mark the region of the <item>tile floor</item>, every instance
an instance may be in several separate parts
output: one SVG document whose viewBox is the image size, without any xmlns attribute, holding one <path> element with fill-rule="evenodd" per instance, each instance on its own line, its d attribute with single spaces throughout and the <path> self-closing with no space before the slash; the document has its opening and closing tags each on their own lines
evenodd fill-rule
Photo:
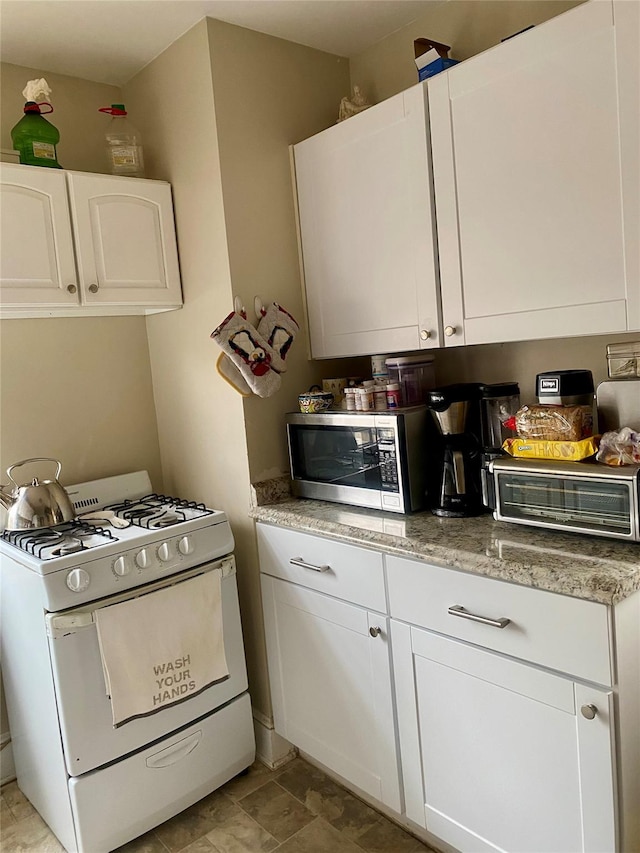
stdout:
<svg viewBox="0 0 640 853">
<path fill-rule="evenodd" d="M 185 811 L 137 839 L 119 848 L 118 853 L 260 853 L 361 853 L 431 853 L 430 849 L 301 759 L 297 758 L 275 772 L 256 762 L 246 775 L 237 777 Z M 62 847 L 13 781 L 0 789 L 0 849 L 5 853 L 65 853 Z"/>
</svg>

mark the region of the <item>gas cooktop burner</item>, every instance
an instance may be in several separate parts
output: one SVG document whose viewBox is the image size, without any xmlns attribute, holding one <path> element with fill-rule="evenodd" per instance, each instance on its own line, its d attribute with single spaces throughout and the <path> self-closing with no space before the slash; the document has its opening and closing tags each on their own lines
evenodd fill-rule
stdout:
<svg viewBox="0 0 640 853">
<path fill-rule="evenodd" d="M 42 560 L 46 560 L 94 548 L 117 539 L 109 530 L 79 521 L 73 521 L 52 527 L 22 531 L 3 531 L 2 539 L 12 545 Z"/>
<path fill-rule="evenodd" d="M 113 512 L 119 517 L 130 521 L 132 525 L 149 529 L 160 529 L 173 526 L 192 519 L 214 514 L 204 504 L 177 499 L 162 495 L 152 494 L 137 500 L 127 500 L 121 503 L 111 505 L 105 508 Z"/>
</svg>

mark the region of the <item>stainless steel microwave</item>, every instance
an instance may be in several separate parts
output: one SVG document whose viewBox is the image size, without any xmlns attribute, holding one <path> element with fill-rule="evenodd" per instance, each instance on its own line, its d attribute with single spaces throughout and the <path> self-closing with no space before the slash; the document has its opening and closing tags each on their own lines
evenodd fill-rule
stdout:
<svg viewBox="0 0 640 853">
<path fill-rule="evenodd" d="M 331 411 L 314 414 L 293 413 L 286 416 L 286 420 L 293 495 L 331 501 L 407 514 L 425 506 L 425 468 L 427 408 L 423 405 L 390 412 L 355 412 Z"/>
<path fill-rule="evenodd" d="M 490 470 L 494 479 L 496 498 L 494 517 L 498 520 L 587 534 L 617 538 L 629 541 L 640 541 L 640 466 L 631 465 L 615 468 L 593 462 L 562 462 L 504 457 L 490 462 Z"/>
</svg>

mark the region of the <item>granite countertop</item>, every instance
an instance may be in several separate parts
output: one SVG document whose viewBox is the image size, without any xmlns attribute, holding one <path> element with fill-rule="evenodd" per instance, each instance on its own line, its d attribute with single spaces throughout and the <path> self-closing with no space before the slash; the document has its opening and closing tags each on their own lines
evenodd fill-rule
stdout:
<svg viewBox="0 0 640 853">
<path fill-rule="evenodd" d="M 640 589 L 640 544 L 593 536 L 567 533 L 494 521 L 491 515 L 461 519 L 443 519 L 426 512 L 402 515 L 321 501 L 291 498 L 288 488 L 288 477 L 254 485 L 254 504 L 249 514 L 254 519 L 352 544 L 533 587 L 610 605 L 616 604 Z"/>
</svg>

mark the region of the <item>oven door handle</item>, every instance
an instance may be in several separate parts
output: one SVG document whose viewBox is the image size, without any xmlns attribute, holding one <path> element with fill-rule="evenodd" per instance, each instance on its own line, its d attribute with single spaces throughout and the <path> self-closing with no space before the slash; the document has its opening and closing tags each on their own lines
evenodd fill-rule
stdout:
<svg viewBox="0 0 640 853">
<path fill-rule="evenodd" d="M 85 628 L 90 627 L 95 624 L 95 619 L 93 611 L 78 611 L 73 613 L 56 615 L 48 615 L 46 618 L 46 631 L 48 636 L 53 639 L 57 639 Z"/>
<path fill-rule="evenodd" d="M 234 555 L 230 555 L 212 563 L 207 563 L 157 581 L 140 586 L 135 586 L 125 592 L 100 598 L 94 602 L 63 613 L 47 613 L 45 617 L 46 633 L 49 638 L 55 640 L 95 624 L 94 610 L 145 595 L 190 579 L 200 574 L 211 571 L 220 571 L 222 580 L 236 572 Z"/>
<path fill-rule="evenodd" d="M 150 756 L 146 760 L 146 766 L 152 769 L 157 769 L 167 767 L 175 764 L 191 753 L 199 744 L 202 738 L 202 730 L 199 730 L 191 735 Z"/>
</svg>

